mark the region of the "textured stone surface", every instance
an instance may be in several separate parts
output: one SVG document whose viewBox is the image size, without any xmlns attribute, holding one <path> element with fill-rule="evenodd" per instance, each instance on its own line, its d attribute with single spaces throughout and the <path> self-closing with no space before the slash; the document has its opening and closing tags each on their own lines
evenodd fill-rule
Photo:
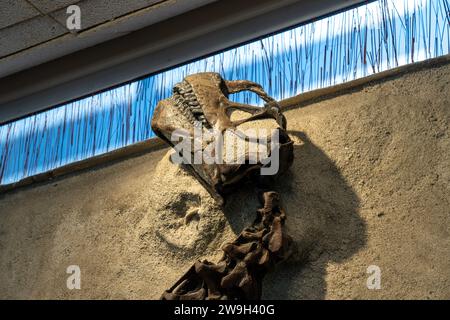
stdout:
<svg viewBox="0 0 450 320">
<path fill-rule="evenodd" d="M 112 0 L 86 0 L 76 3 L 80 8 L 82 16 L 82 29 L 86 29 L 131 13 L 135 11 L 155 4 L 160 2 L 164 2 L 166 0 L 136 0 L 132 1 Z M 51 15 L 61 23 L 65 24 L 67 17 L 66 9 L 64 8 L 51 14 Z"/>
<path fill-rule="evenodd" d="M 0 57 L 8 55 L 44 42 L 48 40 L 64 34 L 68 32 L 64 27 L 58 24 L 52 19 L 46 16 L 38 16 L 38 17 L 25 21 L 22 23 L 0 30 L 0 36 L 2 43 L 0 50 Z"/>
<path fill-rule="evenodd" d="M 65 27 L 68 18 L 67 7 L 72 4 L 78 5 L 81 10 L 81 18 L 82 30 L 107 23 L 117 18 L 131 14 L 136 11 L 167 0 L 139 0 L 135 1 L 107 0 L 63 0 L 59 1 L 43 0 L 33 0 L 31 2 L 36 8 L 22 0 L 18 1 L 7 0 L 0 3 L 0 37 L 1 41 L 0 54 L 0 58 L 6 56 L 28 49 L 56 38 L 69 32 Z M 68 38 L 64 41 L 69 42 L 74 38 Z M 110 32 L 115 32 L 112 28 Z"/>
<path fill-rule="evenodd" d="M 450 231 L 450 153 L 450 91 L 450 65 L 406 75 L 286 112 L 289 133 L 295 141 L 295 161 L 288 174 L 280 178 L 277 188 L 288 216 L 287 231 L 294 239 L 299 252 L 264 279 L 263 298 L 286 299 L 322 299 L 429 298 L 450 299 Z M 157 298 L 187 270 L 195 259 L 219 260 L 221 244 L 231 241 L 246 226 L 252 223 L 258 203 L 252 188 L 243 187 L 235 192 L 224 210 L 218 208 L 207 192 L 181 168 L 173 165 L 163 150 L 0 196 L 0 298 Z M 74 264 L 79 265 L 82 273 L 81 290 L 68 290 L 66 268 Z M 381 290 L 367 290 L 367 270 L 371 264 L 381 267 Z M 188 211 L 191 218 L 186 221 Z"/>
<path fill-rule="evenodd" d="M 2 0 L 0 3 L 0 29 L 10 26 L 25 20 L 39 15 L 39 11 L 34 8 L 25 1 L 23 0 Z"/>
<path fill-rule="evenodd" d="M 62 8 L 64 8 L 72 4 L 76 4 L 80 2 L 80 0 L 56 0 L 58 1 L 52 0 L 29 0 L 29 1 L 43 12 L 46 13 L 52 12 Z"/>
</svg>

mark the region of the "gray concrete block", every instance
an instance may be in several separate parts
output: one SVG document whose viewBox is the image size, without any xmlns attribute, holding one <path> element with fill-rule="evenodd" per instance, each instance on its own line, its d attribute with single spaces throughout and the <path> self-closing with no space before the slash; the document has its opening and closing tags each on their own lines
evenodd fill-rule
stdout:
<svg viewBox="0 0 450 320">
<path fill-rule="evenodd" d="M 45 16 L 39 16 L 19 24 L 0 30 L 0 58 L 25 49 L 31 47 L 59 36 L 67 32 L 68 31 L 49 17 Z"/>
<path fill-rule="evenodd" d="M 42 11 L 42 12 L 47 13 L 56 11 L 60 9 L 66 8 L 70 5 L 81 1 L 79 0 L 28 0 L 34 5 Z"/>
<path fill-rule="evenodd" d="M 39 15 L 39 11 L 35 9 L 24 0 L 0 0 L 0 29 L 7 27 Z"/>
<path fill-rule="evenodd" d="M 159 3 L 166 1 L 164 0 L 136 0 L 132 1 L 114 0 L 84 0 L 76 4 L 80 6 L 81 12 L 81 25 L 83 30 L 103 23 L 127 14 L 147 7 Z M 61 9 L 51 15 L 60 22 L 65 25 L 68 16 L 65 9 Z"/>
</svg>

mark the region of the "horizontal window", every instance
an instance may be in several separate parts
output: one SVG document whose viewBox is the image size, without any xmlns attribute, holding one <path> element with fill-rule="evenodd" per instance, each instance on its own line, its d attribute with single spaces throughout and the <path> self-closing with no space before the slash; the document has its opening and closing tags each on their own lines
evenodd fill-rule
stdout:
<svg viewBox="0 0 450 320">
<path fill-rule="evenodd" d="M 450 0 L 381 0 L 362 6 L 243 45 L 179 67 L 144 78 L 98 94 L 93 95 L 5 125 L 0 127 L 0 184 L 7 184 L 76 161 L 84 159 L 153 137 L 150 124 L 153 111 L 158 101 L 171 96 L 171 88 L 185 76 L 192 73 L 207 71 L 219 72 L 226 79 L 246 79 L 260 83 L 272 97 L 283 99 L 308 91 L 338 84 L 399 66 L 447 54 L 450 50 Z M 255 96 L 240 92 L 232 98 L 240 102 L 258 104 Z"/>
</svg>

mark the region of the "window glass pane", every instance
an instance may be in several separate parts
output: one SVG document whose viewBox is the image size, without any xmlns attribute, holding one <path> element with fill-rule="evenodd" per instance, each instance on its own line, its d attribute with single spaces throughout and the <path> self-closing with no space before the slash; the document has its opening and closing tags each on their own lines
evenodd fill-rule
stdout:
<svg viewBox="0 0 450 320">
<path fill-rule="evenodd" d="M 407 64 L 447 54 L 450 50 L 450 0 L 380 0 L 241 46 L 211 56 L 167 71 L 152 75 L 140 80 L 4 125 L 0 127 L 0 182 L 5 184 L 76 161 L 104 153 L 154 136 L 150 128 L 150 119 L 158 101 L 170 96 L 172 86 L 188 74 L 205 71 L 217 71 L 226 79 L 247 79 L 260 83 L 275 99 L 283 99 L 308 91 L 341 83 Z M 248 103 L 257 103 L 254 95 L 241 93 L 233 96 L 233 100 Z"/>
</svg>

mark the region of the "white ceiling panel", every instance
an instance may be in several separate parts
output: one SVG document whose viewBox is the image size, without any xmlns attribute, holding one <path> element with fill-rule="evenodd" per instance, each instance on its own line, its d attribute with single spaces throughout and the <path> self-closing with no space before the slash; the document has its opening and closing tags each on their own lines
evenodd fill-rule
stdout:
<svg viewBox="0 0 450 320">
<path fill-rule="evenodd" d="M 9 55 L 29 48 L 69 32 L 67 30 L 50 18 L 46 16 L 38 16 L 38 17 L 24 21 L 24 22 L 0 30 L 0 57 L 4 57 Z"/>
<path fill-rule="evenodd" d="M 0 0 L 0 29 L 19 23 L 23 21 L 39 15 L 39 11 L 34 8 L 24 0 Z"/>
<path fill-rule="evenodd" d="M 165 0 L 135 0 L 131 1 L 115 0 L 83 0 L 76 4 L 80 7 L 81 13 L 81 24 L 82 30 L 90 28 L 126 15 L 147 7 L 163 2 Z M 61 24 L 65 25 L 68 16 L 64 7 L 63 9 L 51 14 L 54 18 L 58 20 Z"/>
<path fill-rule="evenodd" d="M 215 0 L 60 0 L 0 0 L 0 77 L 43 63 L 56 58 L 126 34 L 133 31 L 215 1 Z M 66 27 L 66 23 L 69 16 L 66 11 L 67 7 L 73 4 L 80 6 L 81 12 L 81 30 L 73 35 Z"/>
<path fill-rule="evenodd" d="M 28 0 L 28 1 L 45 13 L 53 12 L 60 9 L 65 8 L 72 4 L 74 4 L 80 1 L 81 0 Z"/>
</svg>

